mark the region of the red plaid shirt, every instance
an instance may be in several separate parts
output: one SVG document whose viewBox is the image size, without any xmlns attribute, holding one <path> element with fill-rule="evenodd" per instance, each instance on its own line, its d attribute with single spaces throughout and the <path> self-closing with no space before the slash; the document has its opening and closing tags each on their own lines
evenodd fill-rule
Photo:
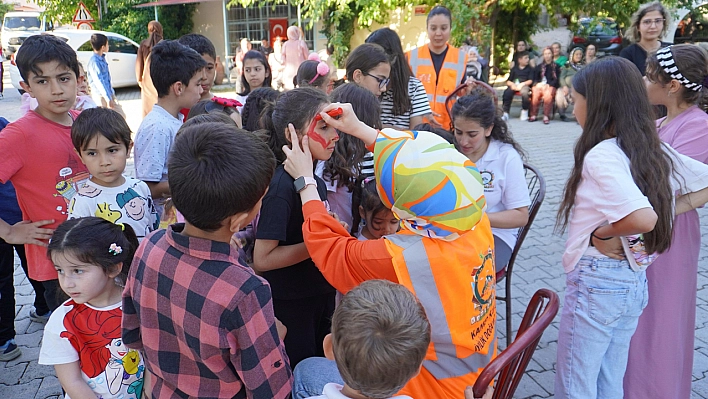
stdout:
<svg viewBox="0 0 708 399">
<path fill-rule="evenodd" d="M 251 269 L 238 264 L 238 253 L 230 244 L 180 235 L 183 225 L 174 225 L 165 230 L 157 231 L 143 240 L 135 255 L 123 295 L 123 317 L 122 332 L 124 343 L 131 348 L 143 350 L 145 363 L 152 374 L 152 398 L 288 398 L 292 387 L 292 375 L 287 356 L 277 333 L 270 288 L 267 282 L 254 274 Z"/>
</svg>

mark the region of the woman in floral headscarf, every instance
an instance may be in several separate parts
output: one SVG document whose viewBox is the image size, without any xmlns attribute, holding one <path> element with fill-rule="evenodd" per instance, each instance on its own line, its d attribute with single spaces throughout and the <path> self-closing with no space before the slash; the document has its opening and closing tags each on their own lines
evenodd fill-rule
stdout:
<svg viewBox="0 0 708 399">
<path fill-rule="evenodd" d="M 384 205 L 390 208 L 401 221 L 402 228 L 398 233 L 376 240 L 360 241 L 349 235 L 347 229 L 328 214 L 315 189 L 305 183 L 300 193 L 305 221 L 303 228 L 305 244 L 314 262 L 331 285 L 345 293 L 365 280 L 384 279 L 405 285 L 418 297 L 430 318 L 432 329 L 432 342 L 420 373 L 404 386 L 399 394 L 423 398 L 462 398 L 466 386 L 473 385 L 479 374 L 496 353 L 495 326 L 495 275 L 493 255 L 494 244 L 486 208 L 482 179 L 475 165 L 446 141 L 433 133 L 387 129 L 379 132 L 358 120 L 349 104 L 335 104 L 323 108 L 321 115 L 325 123 L 360 139 L 374 152 L 374 165 L 378 192 Z M 336 365 L 316 358 L 302 361 L 295 372 L 295 396 L 302 397 L 319 394 L 322 387 L 312 387 L 313 380 L 323 381 L 322 376 L 333 374 L 337 383 Z M 291 150 L 285 147 L 286 155 L 285 168 L 297 181 L 313 175 L 306 135 L 302 140 L 303 151 L 298 144 Z M 324 113 L 341 107 L 343 113 L 337 120 Z M 299 143 L 292 130 L 293 143 Z"/>
</svg>

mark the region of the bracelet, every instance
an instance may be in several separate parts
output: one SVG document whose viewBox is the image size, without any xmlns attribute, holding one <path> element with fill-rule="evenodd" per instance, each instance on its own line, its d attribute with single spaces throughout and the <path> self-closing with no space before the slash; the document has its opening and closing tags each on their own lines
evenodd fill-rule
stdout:
<svg viewBox="0 0 708 399">
<path fill-rule="evenodd" d="M 595 230 L 592 231 L 591 236 L 602 241 L 606 241 L 611 239 L 615 237 L 612 236 L 604 238 L 599 237 L 594 233 L 602 226 L 598 226 Z"/>
</svg>

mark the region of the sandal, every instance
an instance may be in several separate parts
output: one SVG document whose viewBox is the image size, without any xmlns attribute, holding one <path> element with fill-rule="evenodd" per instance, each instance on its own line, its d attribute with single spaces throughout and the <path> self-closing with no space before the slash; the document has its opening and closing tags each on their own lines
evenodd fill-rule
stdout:
<svg viewBox="0 0 708 399">
<path fill-rule="evenodd" d="M 536 116 L 529 116 L 528 121 L 531 122 L 535 122 L 536 120 Z"/>
<path fill-rule="evenodd" d="M 549 117 L 545 116 L 544 115 L 543 123 L 547 125 L 548 123 L 549 125 L 550 121 Z"/>
</svg>

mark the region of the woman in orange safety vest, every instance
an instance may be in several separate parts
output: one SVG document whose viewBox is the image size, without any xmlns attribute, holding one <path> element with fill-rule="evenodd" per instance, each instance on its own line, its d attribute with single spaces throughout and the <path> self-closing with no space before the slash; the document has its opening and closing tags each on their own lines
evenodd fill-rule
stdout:
<svg viewBox="0 0 708 399">
<path fill-rule="evenodd" d="M 454 90 L 460 84 L 464 82 L 467 60 L 467 53 L 453 46 L 448 43 L 451 31 L 451 12 L 444 6 L 435 6 L 427 16 L 426 26 L 429 43 L 405 53 L 414 76 L 421 81 L 426 91 L 430 105 L 436 122 L 440 124 L 445 129 L 451 129 L 451 122 L 445 108 L 445 100 Z"/>
<path fill-rule="evenodd" d="M 495 324 L 496 320 L 494 246 L 481 177 L 474 164 L 443 139 L 429 132 L 415 132 L 386 129 L 379 132 L 359 121 L 349 104 L 333 104 L 325 108 L 321 114 L 326 124 L 359 138 L 374 152 L 374 166 L 379 196 L 401 221 L 402 227 L 398 233 L 376 240 L 360 241 L 348 234 L 348 230 L 328 214 L 314 186 L 307 185 L 307 178 L 313 176 L 307 136 L 302 137 L 303 152 L 298 144 L 284 150 L 288 156 L 285 165 L 286 171 L 294 177 L 302 199 L 304 219 L 303 232 L 308 253 L 329 283 L 343 294 L 365 280 L 384 279 L 402 284 L 411 290 L 422 303 L 431 322 L 431 343 L 419 374 L 408 382 L 399 394 L 416 398 L 459 399 L 464 397 L 464 388 L 474 384 L 479 374 L 496 354 Z M 303 386 L 313 387 L 315 380 L 321 382 L 324 371 L 319 368 Z M 344 112 L 338 120 L 323 112 L 341 107 Z M 336 366 L 332 362 L 328 368 L 337 375 Z M 319 395 L 322 391 L 315 388 L 309 395 Z M 294 131 L 288 134 L 296 143 L 297 137 Z"/>
</svg>

